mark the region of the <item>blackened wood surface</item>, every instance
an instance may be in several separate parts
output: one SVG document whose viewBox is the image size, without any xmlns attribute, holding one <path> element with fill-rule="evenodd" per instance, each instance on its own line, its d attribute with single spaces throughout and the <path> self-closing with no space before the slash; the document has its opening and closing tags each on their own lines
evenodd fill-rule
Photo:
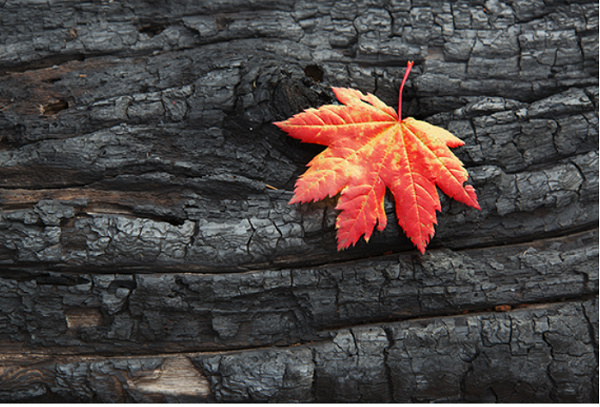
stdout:
<svg viewBox="0 0 600 407">
<path fill-rule="evenodd" d="M 305 2 L 259 1 L 87 2 L 4 1 L 0 10 L 0 401 L 19 401 L 550 401 L 593 402 L 598 395 L 598 2 L 475 1 Z M 397 105 L 397 91 L 408 59 L 416 62 L 405 91 L 403 112 L 449 129 L 467 144 L 455 151 L 468 168 L 482 208 L 479 212 L 443 197 L 437 233 L 425 255 L 418 254 L 395 224 L 393 206 L 387 203 L 388 229 L 350 250 L 335 252 L 334 201 L 289 206 L 294 181 L 320 147 L 295 142 L 271 124 L 307 108 L 335 101 L 329 86 L 349 86 L 374 93 L 391 106 Z"/>
</svg>

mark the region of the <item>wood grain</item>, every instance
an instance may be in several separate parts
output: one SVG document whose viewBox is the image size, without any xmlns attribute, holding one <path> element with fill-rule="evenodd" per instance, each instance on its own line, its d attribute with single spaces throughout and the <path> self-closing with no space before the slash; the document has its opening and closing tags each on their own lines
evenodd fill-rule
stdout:
<svg viewBox="0 0 600 407">
<path fill-rule="evenodd" d="M 391 402 L 598 402 L 598 3 L 590 1 L 393 1 L 387 2 L 234 0 L 226 2 L 149 2 L 5 1 L 0 8 L 0 400 L 8 402 Z M 321 147 L 291 140 L 271 123 L 335 100 L 330 86 L 351 87 L 372 93 L 394 108 L 407 60 L 416 61 L 405 88 L 403 114 L 446 128 L 466 143 L 454 151 L 467 167 L 483 210 L 477 212 L 443 196 L 436 234 L 425 255 L 418 254 L 397 226 L 391 199 L 386 204 L 388 228 L 350 250 L 335 251 L 335 198 L 308 205 L 288 205 L 296 178 Z"/>
</svg>

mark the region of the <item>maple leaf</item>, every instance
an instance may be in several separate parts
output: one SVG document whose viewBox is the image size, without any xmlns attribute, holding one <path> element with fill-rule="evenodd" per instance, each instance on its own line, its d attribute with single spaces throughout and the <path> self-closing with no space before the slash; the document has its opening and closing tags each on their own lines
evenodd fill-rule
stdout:
<svg viewBox="0 0 600 407">
<path fill-rule="evenodd" d="M 387 219 L 384 209 L 384 199 L 386 187 L 393 193 L 398 222 L 407 236 L 422 254 L 435 232 L 436 214 L 441 208 L 436 186 L 447 195 L 467 205 L 480 209 L 475 191 L 471 185 L 463 185 L 469 176 L 462 163 L 448 148 L 462 146 L 464 142 L 442 128 L 411 118 L 404 119 L 374 95 L 347 88 L 333 88 L 334 92 L 341 105 L 324 105 L 317 109 L 310 108 L 286 120 L 273 123 L 293 137 L 308 142 L 329 146 L 307 164 L 309 168 L 296 182 L 294 195 L 289 204 L 315 201 L 340 194 L 336 209 L 340 210 L 336 223 L 338 251 L 354 245 L 362 235 L 368 243 L 375 226 L 381 231 L 386 227 Z M 399 92 L 399 111 L 402 105 L 402 90 L 413 64 L 412 60 L 408 65 Z"/>
</svg>

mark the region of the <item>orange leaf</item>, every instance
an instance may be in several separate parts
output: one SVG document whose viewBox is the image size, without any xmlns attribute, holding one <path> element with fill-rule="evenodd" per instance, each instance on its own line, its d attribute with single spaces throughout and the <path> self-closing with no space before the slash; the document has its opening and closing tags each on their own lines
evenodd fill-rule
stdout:
<svg viewBox="0 0 600 407">
<path fill-rule="evenodd" d="M 336 209 L 340 210 L 336 223 L 339 251 L 356 243 L 361 236 L 368 242 L 376 225 L 379 230 L 383 230 L 388 222 L 384 209 L 384 198 L 387 187 L 394 194 L 398 223 L 422 254 L 435 232 L 436 214 L 441 208 L 436 185 L 447 195 L 467 205 L 480 209 L 473 186 L 463 184 L 469 176 L 461 161 L 448 148 L 460 146 L 465 143 L 444 129 L 410 118 L 403 119 L 374 95 L 347 88 L 333 88 L 335 95 L 343 105 L 326 105 L 316 109 L 310 108 L 285 121 L 273 123 L 292 136 L 303 141 L 329 146 L 308 163 L 308 170 L 296 181 L 295 192 L 290 204 L 320 200 L 341 193 Z M 412 66 L 410 61 L 400 88 L 399 106 L 401 107 L 402 89 Z"/>
</svg>

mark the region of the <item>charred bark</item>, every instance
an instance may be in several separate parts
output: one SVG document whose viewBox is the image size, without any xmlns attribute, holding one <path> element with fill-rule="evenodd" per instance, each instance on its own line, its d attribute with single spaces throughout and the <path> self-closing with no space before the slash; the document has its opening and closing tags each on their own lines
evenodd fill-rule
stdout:
<svg viewBox="0 0 600 407">
<path fill-rule="evenodd" d="M 345 1 L 286 2 L 272 1 L 87 3 L 65 0 L 51 3 L 5 1 L 0 7 L 0 361 L 0 401 L 408 401 L 590 402 L 598 400 L 598 10 L 597 2 L 523 1 L 488 2 L 396 1 L 379 4 Z M 271 124 L 307 108 L 335 101 L 329 86 L 349 86 L 373 93 L 393 107 L 407 59 L 416 63 L 405 89 L 404 113 L 447 128 L 467 143 L 454 151 L 468 168 L 483 210 L 477 212 L 443 196 L 436 234 L 425 255 L 418 254 L 396 225 L 392 203 L 387 203 L 388 229 L 348 250 L 336 252 L 333 202 L 289 206 L 294 181 L 319 147 L 294 141 Z"/>
</svg>

